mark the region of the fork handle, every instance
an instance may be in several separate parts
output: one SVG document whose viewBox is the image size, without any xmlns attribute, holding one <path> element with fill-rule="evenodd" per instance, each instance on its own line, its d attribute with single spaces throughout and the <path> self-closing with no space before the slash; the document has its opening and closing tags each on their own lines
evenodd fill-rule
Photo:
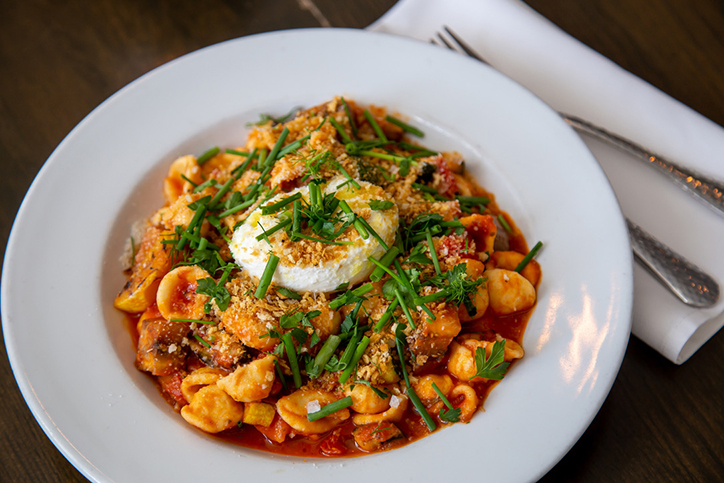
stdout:
<svg viewBox="0 0 724 483">
<path fill-rule="evenodd" d="M 565 121 L 576 130 L 608 143 L 642 160 L 659 171 L 676 184 L 724 217 L 724 184 L 684 168 L 660 156 L 652 154 L 640 146 L 628 140 L 594 125 L 586 121 L 576 117 L 560 113 Z"/>
<path fill-rule="evenodd" d="M 716 281 L 711 277 L 680 255 L 661 243 L 630 220 L 626 219 L 631 244 L 636 259 L 647 269 L 665 286 L 685 304 L 698 308 L 705 308 L 714 305 L 719 298 L 720 290 Z"/>
</svg>

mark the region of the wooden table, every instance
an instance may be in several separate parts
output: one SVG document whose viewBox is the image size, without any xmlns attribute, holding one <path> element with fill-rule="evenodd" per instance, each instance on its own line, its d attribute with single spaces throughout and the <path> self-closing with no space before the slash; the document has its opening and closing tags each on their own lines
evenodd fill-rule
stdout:
<svg viewBox="0 0 724 483">
<path fill-rule="evenodd" d="M 0 3 L 0 236 L 3 252 L 14 216 L 33 177 L 59 142 L 91 110 L 124 85 L 165 62 L 202 47 L 236 37 L 271 30 L 326 25 L 364 28 L 394 4 L 393 0 L 363 0 L 344 2 L 337 0 L 212 1 L 92 1 L 9 0 Z M 676 366 L 633 337 L 617 380 L 596 419 L 573 448 L 542 481 L 721 481 L 724 475 L 724 332 L 717 335 L 682 366 Z M 578 39 L 718 123 L 724 126 L 724 7 L 720 0 L 589 0 L 577 3 L 563 0 L 529 0 L 529 4 Z M 15 384 L 3 346 L 0 364 L 0 481 L 85 481 L 44 435 L 27 408 Z M 301 8 L 302 4 L 316 5 L 316 11 Z"/>
</svg>

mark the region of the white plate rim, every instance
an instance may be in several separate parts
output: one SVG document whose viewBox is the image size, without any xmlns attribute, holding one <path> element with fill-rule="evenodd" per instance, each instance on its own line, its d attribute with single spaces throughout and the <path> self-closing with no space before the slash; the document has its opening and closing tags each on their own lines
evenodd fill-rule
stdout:
<svg viewBox="0 0 724 483">
<path fill-rule="evenodd" d="M 120 109 L 131 95 L 170 71 L 207 59 L 225 50 L 239 48 L 255 42 L 293 50 L 300 48 L 286 42 L 339 42 L 349 49 L 359 49 L 359 44 L 373 49 L 380 45 L 395 47 L 406 52 L 420 53 L 421 58 L 444 63 L 477 75 L 494 83 L 502 83 L 517 93 L 545 122 L 555 141 L 564 141 L 565 148 L 580 160 L 582 172 L 596 178 L 592 180 L 609 217 L 612 250 L 617 260 L 616 280 L 610 283 L 611 306 L 615 311 L 603 335 L 610 338 L 600 342 L 597 351 L 605 349 L 609 359 L 601 362 L 595 360 L 587 370 L 596 372 L 597 379 L 589 387 L 590 398 L 580 402 L 585 407 L 577 417 L 575 426 L 565 428 L 565 443 L 556 440 L 554 455 L 549 451 L 542 457 L 528 455 L 533 464 L 530 468 L 516 468 L 510 471 L 516 476 L 531 480 L 540 477 L 557 462 L 578 439 L 598 411 L 613 383 L 624 354 L 630 326 L 632 279 L 631 258 L 622 218 L 613 193 L 602 172 L 581 141 L 539 100 L 519 86 L 490 69 L 438 49 L 430 49 L 417 42 L 384 34 L 340 29 L 328 30 L 313 29 L 270 33 L 230 41 L 198 51 L 171 62 L 147 74 L 115 94 L 86 117 L 55 150 L 34 180 L 18 213 L 8 244 L 2 278 L 3 328 L 8 354 L 17 382 L 31 410 L 45 432 L 69 460 L 86 476 L 95 481 L 114 481 L 121 478 L 107 469 L 102 459 L 85 457 L 76 440 L 77 436 L 66 436 L 71 430 L 42 392 L 46 390 L 36 375 L 38 368 L 33 366 L 26 354 L 27 344 L 17 340 L 15 335 L 23 331 L 20 320 L 29 309 L 18 306 L 15 299 L 28 281 L 23 279 L 23 249 L 24 237 L 42 232 L 39 226 L 29 227 L 25 221 L 42 197 L 48 178 L 70 163 L 64 156 L 71 149 L 77 138 L 92 128 L 97 121 L 111 111 Z M 454 438 L 466 440 L 465 431 L 470 431 L 484 415 L 478 415 L 475 422 L 466 427 L 456 427 L 434 435 L 406 448 L 370 458 L 348 460 L 301 462 L 284 458 L 252 457 L 252 461 L 260 464 L 293 468 L 296 476 L 321 475 L 323 471 L 342 471 L 349 477 L 364 479 L 365 466 L 375 470 L 398 461 L 413 461 L 430 448 L 440 446 L 439 440 Z M 187 438 L 216 449 L 226 457 L 233 450 L 187 430 Z M 155 403 L 133 395 L 134 403 L 152 411 Z M 583 322 L 589 323 L 587 309 L 583 307 L 584 312 L 565 314 L 570 317 L 580 316 Z M 425 474 L 425 464 L 410 469 L 410 475 Z M 109 406 L 126 404 L 111 394 Z M 138 384 L 139 378 L 125 373 L 130 385 Z M 502 384 L 493 395 L 497 398 L 506 388 Z M 97 318 L 102 307 L 90 307 L 97 312 L 89 317 Z M 75 364 L 80 357 L 76 354 L 68 359 Z M 542 318 L 540 305 L 534 318 Z M 96 260 L 96 265 L 102 265 L 109 260 Z M 460 465 L 461 471 L 470 471 L 466 465 Z M 373 464 L 359 465 L 363 459 Z M 244 453 L 242 458 L 247 462 L 249 454 Z M 190 127 L 190 132 L 198 132 L 198 128 Z M 530 242 L 535 233 L 527 233 Z M 316 469 L 307 473 L 310 464 Z"/>
</svg>

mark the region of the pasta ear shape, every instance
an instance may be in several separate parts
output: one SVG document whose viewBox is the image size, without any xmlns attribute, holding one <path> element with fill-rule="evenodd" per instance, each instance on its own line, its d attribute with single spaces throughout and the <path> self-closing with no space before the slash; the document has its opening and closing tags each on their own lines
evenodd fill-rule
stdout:
<svg viewBox="0 0 724 483">
<path fill-rule="evenodd" d="M 163 277 L 158 288 L 156 299 L 158 308 L 162 316 L 168 320 L 174 318 L 201 319 L 205 314 L 204 306 L 209 300 L 209 296 L 196 293 L 197 281 L 211 276 L 205 270 L 197 266 L 181 266 L 171 271 Z"/>
<path fill-rule="evenodd" d="M 208 385 L 198 390 L 189 405 L 185 406 L 181 409 L 181 414 L 184 419 L 191 424 L 204 431 L 211 433 L 217 433 L 232 428 L 243 419 L 243 405 L 235 401 L 219 387 L 215 385 Z"/>
<path fill-rule="evenodd" d="M 276 358 L 272 355 L 268 355 L 243 366 L 239 366 L 233 373 L 219 380 L 216 384 L 220 387 L 235 400 L 239 402 L 250 402 L 259 401 L 269 396 L 275 379 L 274 369 L 274 362 Z"/>
<path fill-rule="evenodd" d="M 114 306 L 118 309 L 131 313 L 139 313 L 144 311 L 153 304 L 156 299 L 156 295 L 159 284 L 164 275 L 170 270 L 172 263 L 161 242 L 166 234 L 160 229 L 156 227 L 149 227 L 144 236 L 134 260 L 131 277 L 121 292 L 114 301 Z"/>
</svg>

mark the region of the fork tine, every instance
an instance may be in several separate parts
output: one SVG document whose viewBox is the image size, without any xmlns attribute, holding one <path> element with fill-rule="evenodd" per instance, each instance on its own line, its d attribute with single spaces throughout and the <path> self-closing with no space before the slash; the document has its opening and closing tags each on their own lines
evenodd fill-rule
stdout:
<svg viewBox="0 0 724 483">
<path fill-rule="evenodd" d="M 455 41 L 466 54 L 486 64 L 491 65 L 484 58 L 463 41 L 447 26 L 443 26 L 443 28 Z M 438 36 L 442 39 L 449 48 L 453 49 L 453 48 L 438 32 Z"/>
<path fill-rule="evenodd" d="M 443 37 L 440 33 L 437 33 L 437 36 L 440 41 L 449 49 L 455 51 L 456 51 L 456 49 L 452 44 L 448 42 L 448 40 Z"/>
</svg>

